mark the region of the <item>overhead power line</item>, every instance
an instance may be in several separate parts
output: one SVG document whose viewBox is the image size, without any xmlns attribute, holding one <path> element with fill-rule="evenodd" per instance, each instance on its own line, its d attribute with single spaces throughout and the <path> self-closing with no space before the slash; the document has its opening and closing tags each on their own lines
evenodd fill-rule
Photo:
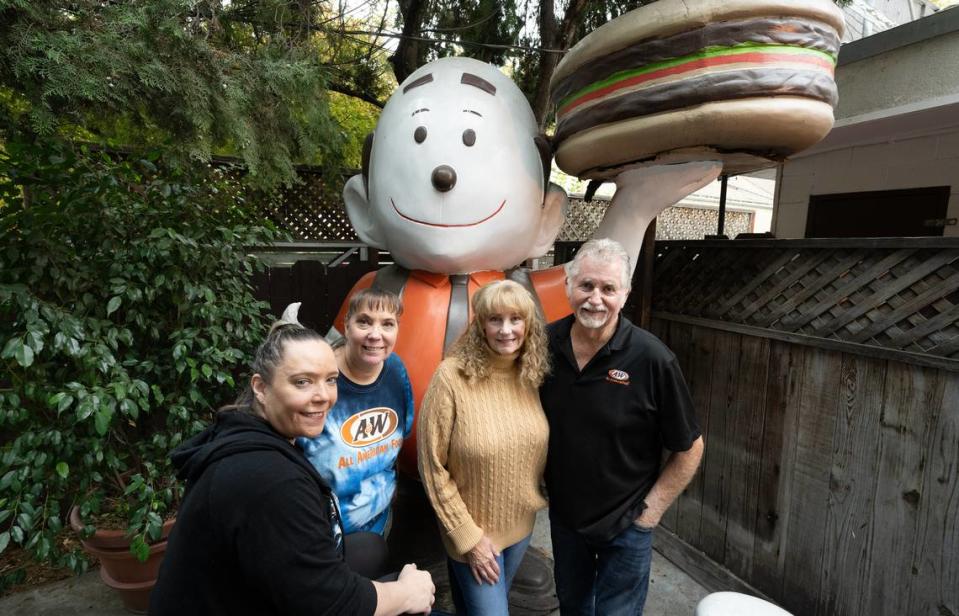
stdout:
<svg viewBox="0 0 959 616">
<path fill-rule="evenodd" d="M 345 35 L 361 35 L 400 39 L 431 43 L 437 43 L 487 48 L 500 50 L 504 49 L 545 53 L 564 54 L 567 50 L 561 50 L 538 47 L 534 47 L 518 45 L 485 43 L 464 40 L 405 35 L 398 33 L 383 31 L 345 30 L 338 31 L 338 33 Z"/>
</svg>

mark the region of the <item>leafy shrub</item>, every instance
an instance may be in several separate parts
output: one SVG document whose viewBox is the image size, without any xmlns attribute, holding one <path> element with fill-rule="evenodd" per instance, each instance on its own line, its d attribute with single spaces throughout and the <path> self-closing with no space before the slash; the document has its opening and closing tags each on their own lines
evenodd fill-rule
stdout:
<svg viewBox="0 0 959 616">
<path fill-rule="evenodd" d="M 233 397 L 237 375 L 264 334 L 265 305 L 253 298 L 249 281 L 257 262 L 243 247 L 274 241 L 274 229 L 249 220 L 235 191 L 228 190 L 217 172 L 205 168 L 191 175 L 166 171 L 149 160 L 116 159 L 104 154 L 60 145 L 7 142 L 0 154 L 0 444 L 0 553 L 12 543 L 21 545 L 39 559 L 81 571 L 87 564 L 77 551 L 67 552 L 55 541 L 73 504 L 87 523 L 98 514 L 114 516 L 133 540 L 133 552 L 145 559 L 149 540 L 158 538 L 163 519 L 173 514 L 182 491 L 168 458 L 169 451 L 208 423 L 213 410 Z"/>
</svg>

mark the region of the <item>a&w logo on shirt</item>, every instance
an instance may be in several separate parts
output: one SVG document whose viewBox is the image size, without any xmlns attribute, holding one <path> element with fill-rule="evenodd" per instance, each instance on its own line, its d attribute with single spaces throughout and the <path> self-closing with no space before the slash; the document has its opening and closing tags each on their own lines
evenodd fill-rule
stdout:
<svg viewBox="0 0 959 616">
<path fill-rule="evenodd" d="M 379 407 L 359 412 L 350 417 L 343 425 L 341 429 L 341 435 L 345 443 L 353 447 L 364 447 L 386 439 L 396 431 L 398 424 L 398 414 L 393 410 L 386 407 Z"/>
<path fill-rule="evenodd" d="M 607 381 L 618 384 L 627 385 L 629 384 L 629 374 L 622 370 L 612 369 L 608 371 Z"/>
</svg>

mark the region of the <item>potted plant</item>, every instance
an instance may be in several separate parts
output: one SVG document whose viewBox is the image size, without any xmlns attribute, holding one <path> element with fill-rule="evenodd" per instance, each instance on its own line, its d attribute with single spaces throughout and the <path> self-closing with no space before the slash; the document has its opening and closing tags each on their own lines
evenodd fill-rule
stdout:
<svg viewBox="0 0 959 616">
<path fill-rule="evenodd" d="M 0 151 L 0 366 L 0 553 L 15 543 L 41 560 L 83 571 L 89 561 L 76 549 L 65 549 L 57 539 L 74 507 L 74 523 L 88 544 L 95 540 L 95 526 L 110 528 L 127 544 L 120 548 L 130 562 L 145 561 L 161 540 L 182 492 L 167 454 L 209 422 L 213 410 L 233 397 L 238 375 L 264 331 L 265 304 L 254 300 L 249 280 L 256 262 L 243 247 L 273 242 L 276 232 L 268 225 L 251 222 L 236 191 L 219 172 L 205 167 L 191 174 L 165 170 L 150 159 L 121 158 L 53 142 L 32 143 L 9 140 Z M 100 575 L 115 582 L 117 574 L 103 570 Z"/>
</svg>

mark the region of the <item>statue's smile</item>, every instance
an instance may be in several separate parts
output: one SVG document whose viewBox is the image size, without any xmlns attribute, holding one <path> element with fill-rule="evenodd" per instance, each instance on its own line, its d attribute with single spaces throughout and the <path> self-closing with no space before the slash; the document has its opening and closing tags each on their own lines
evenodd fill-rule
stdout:
<svg viewBox="0 0 959 616">
<path fill-rule="evenodd" d="M 449 228 L 469 227 L 481 224 L 489 220 L 498 214 L 504 207 L 506 202 L 505 198 L 502 202 L 491 214 L 477 221 L 467 223 L 447 224 L 438 224 L 416 219 L 405 214 L 397 208 L 392 198 L 390 198 L 391 205 L 398 215 L 404 219 L 414 223 L 420 224 L 432 227 Z"/>
</svg>

